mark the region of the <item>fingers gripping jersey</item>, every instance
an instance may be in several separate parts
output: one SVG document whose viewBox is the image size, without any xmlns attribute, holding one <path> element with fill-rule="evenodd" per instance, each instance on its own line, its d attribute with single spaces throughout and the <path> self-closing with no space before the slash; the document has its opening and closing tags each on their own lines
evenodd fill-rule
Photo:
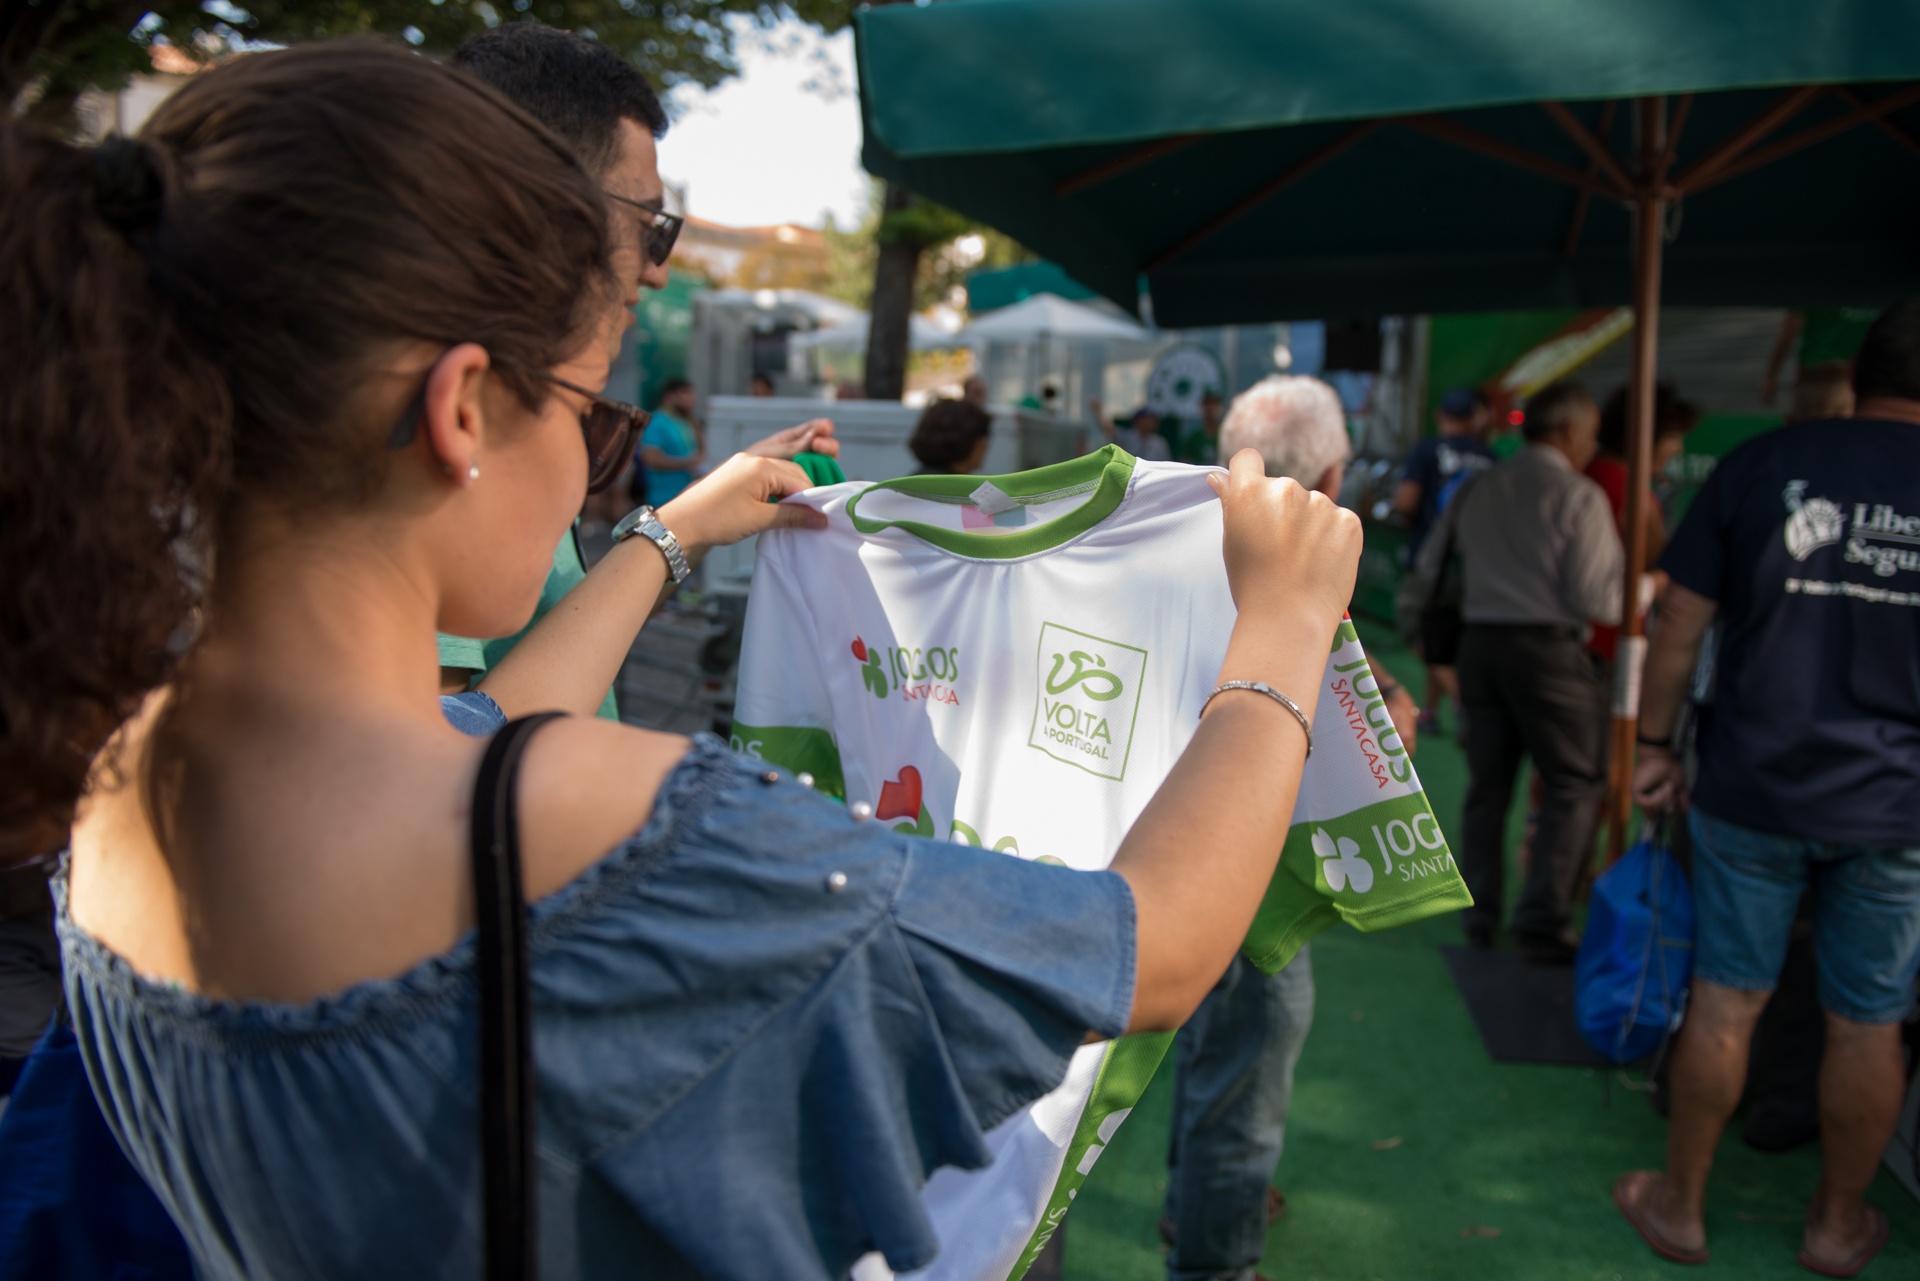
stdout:
<svg viewBox="0 0 1920 1281">
<path fill-rule="evenodd" d="M 1103 869 L 1190 739 L 1221 666 L 1236 614 L 1223 570 L 1221 508 L 1200 467 L 1138 461 L 1113 446 L 1064 464 L 1006 477 L 922 476 L 872 486 L 855 482 L 807 491 L 830 521 L 826 531 L 775 531 L 760 538 L 743 648 L 733 741 L 736 750 L 812 775 L 816 787 L 871 810 L 900 831 L 1088 869 Z M 1316 697 L 1315 740 L 1278 870 L 1244 948 L 1269 973 L 1335 920 L 1373 931 L 1468 905 L 1470 901 L 1349 624 L 1342 624 Z M 942 1251 L 919 1276 L 944 1281 L 998 1281 L 1023 1274 L 1061 1219 L 1095 1161 L 1148 1083 L 1171 1037 L 1145 1036 L 1081 1048 L 1059 1088 L 992 1131 L 993 1165 L 977 1171 L 939 1170 L 923 1193 Z M 888 1275 L 876 1256 L 855 1273 L 863 1281 Z"/>
</svg>

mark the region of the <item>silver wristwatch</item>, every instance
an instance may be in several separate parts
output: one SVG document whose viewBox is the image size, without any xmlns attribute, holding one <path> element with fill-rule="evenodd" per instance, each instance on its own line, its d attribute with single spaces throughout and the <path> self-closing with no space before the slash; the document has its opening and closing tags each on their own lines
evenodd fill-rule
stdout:
<svg viewBox="0 0 1920 1281">
<path fill-rule="evenodd" d="M 617 544 L 634 535 L 644 536 L 657 546 L 665 558 L 671 576 L 676 585 L 682 582 L 690 575 L 690 568 L 678 539 L 660 520 L 653 506 L 643 504 L 621 519 L 612 530 L 613 543 Z"/>
</svg>

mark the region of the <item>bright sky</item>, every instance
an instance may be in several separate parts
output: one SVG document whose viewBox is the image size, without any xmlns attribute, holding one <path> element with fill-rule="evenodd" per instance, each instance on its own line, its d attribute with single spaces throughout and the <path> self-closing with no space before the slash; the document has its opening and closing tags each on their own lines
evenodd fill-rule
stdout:
<svg viewBox="0 0 1920 1281">
<path fill-rule="evenodd" d="M 673 95 L 675 120 L 659 147 L 661 173 L 670 184 L 686 186 L 690 214 L 730 225 L 764 225 L 788 221 L 818 227 L 829 209 L 844 229 L 858 223 L 867 203 L 867 179 L 858 162 L 860 128 L 851 32 L 828 38 L 802 23 L 792 20 L 763 33 L 743 24 L 736 47 L 743 74 L 710 91 L 683 88 Z"/>
</svg>

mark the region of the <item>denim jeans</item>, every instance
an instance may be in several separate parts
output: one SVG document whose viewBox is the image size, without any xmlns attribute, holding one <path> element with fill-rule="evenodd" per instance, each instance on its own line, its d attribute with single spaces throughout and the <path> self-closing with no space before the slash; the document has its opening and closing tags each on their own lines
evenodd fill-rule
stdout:
<svg viewBox="0 0 1920 1281">
<path fill-rule="evenodd" d="M 1772 992 L 1782 969 L 1801 896 L 1813 889 L 1814 942 L 1821 1008 L 1858 1023 L 1898 1023 L 1912 1007 L 1914 976 L 1920 965 L 1920 844 L 1902 848 L 1875 848 L 1816 842 L 1758 831 L 1721 820 L 1696 806 L 1688 815 L 1694 843 L 1693 889 L 1697 912 L 1696 977 L 1726 987 L 1749 992 Z"/>
<path fill-rule="evenodd" d="M 1304 947 L 1284 969 L 1269 978 L 1239 955 L 1175 1040 L 1177 1076 L 1172 1118 L 1166 1214 L 1176 1226 L 1176 1242 L 1166 1261 L 1168 1281 L 1250 1281 L 1265 1247 L 1267 1191 L 1281 1153 L 1295 1069 L 1311 1025 L 1315 998 L 1309 949 Z"/>
</svg>

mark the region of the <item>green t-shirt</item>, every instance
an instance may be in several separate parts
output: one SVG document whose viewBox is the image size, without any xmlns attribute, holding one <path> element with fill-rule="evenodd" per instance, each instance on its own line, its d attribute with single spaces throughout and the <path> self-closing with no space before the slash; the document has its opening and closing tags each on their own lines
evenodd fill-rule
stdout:
<svg viewBox="0 0 1920 1281">
<path fill-rule="evenodd" d="M 1172 460 L 1195 465 L 1213 465 L 1220 462 L 1218 455 L 1218 436 L 1207 433 L 1203 419 L 1189 421 L 1172 416 L 1161 419 L 1160 434 L 1168 440 Z"/>
<path fill-rule="evenodd" d="M 569 529 L 555 549 L 553 563 L 534 614 L 527 627 L 510 637 L 482 640 L 440 634 L 437 639 L 440 666 L 483 672 L 500 662 L 537 622 L 549 612 L 586 574 L 574 529 Z M 598 712 L 600 717 L 616 721 L 620 719 L 614 692 L 609 689 Z"/>
<path fill-rule="evenodd" d="M 1856 356 L 1867 332 L 1878 313 L 1871 309 L 1847 308 L 1806 309 L 1799 348 L 1799 363 L 1804 366 L 1834 361 L 1851 360 Z"/>
<path fill-rule="evenodd" d="M 805 452 L 795 455 L 793 461 L 806 473 L 813 486 L 831 485 L 844 482 L 847 478 L 836 458 L 827 455 L 813 452 Z"/>
</svg>

